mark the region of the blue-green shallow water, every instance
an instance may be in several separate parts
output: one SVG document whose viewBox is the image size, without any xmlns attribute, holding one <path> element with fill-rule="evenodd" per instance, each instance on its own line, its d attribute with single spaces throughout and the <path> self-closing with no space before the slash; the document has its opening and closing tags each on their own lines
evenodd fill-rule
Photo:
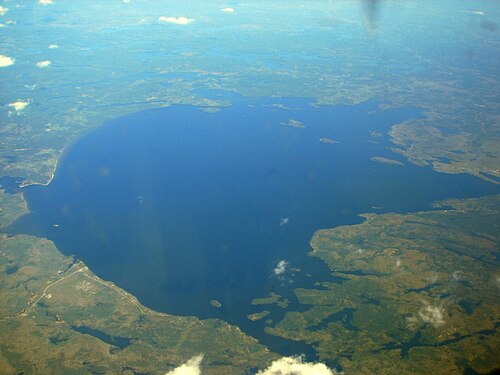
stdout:
<svg viewBox="0 0 500 375">
<path fill-rule="evenodd" d="M 380 110 L 376 103 L 370 102 L 354 106 L 312 107 L 306 99 L 253 99 L 233 98 L 235 104 L 217 113 L 207 113 L 190 106 L 179 106 L 137 113 L 111 122 L 82 138 L 66 153 L 50 186 L 33 186 L 23 189 L 31 211 L 9 229 L 14 233 L 29 233 L 50 238 L 65 253 L 81 259 L 98 275 L 133 293 L 146 306 L 173 314 L 223 318 L 282 354 L 314 353 L 310 347 L 266 335 L 263 331 L 265 322 L 250 322 L 245 315 L 270 306 L 251 306 L 251 300 L 274 291 L 291 300 L 290 310 L 308 309 L 295 301 L 292 288 L 312 286 L 316 281 L 332 280 L 328 269 L 319 259 L 308 257 L 310 236 L 318 229 L 360 222 L 359 212 L 403 212 L 429 209 L 432 201 L 454 197 L 471 197 L 496 193 L 500 190 L 494 185 L 466 175 L 448 175 L 408 164 L 404 167 L 377 163 L 370 160 L 372 156 L 400 157 L 390 152 L 387 137 L 373 137 L 370 132 L 386 133 L 390 126 L 405 120 L 421 116 L 417 109 L 407 108 Z M 285 309 L 271 308 L 271 317 L 276 323 L 284 316 Z M 296 128 L 280 125 L 290 119 L 300 120 L 307 127 Z M 275 275 L 273 270 L 281 259 L 289 264 L 283 274 Z M 318 138 L 333 138 L 340 143 L 324 144 Z M 223 306 L 217 309 L 208 302 L 214 298 Z M 279 108 L 271 104 L 280 104 L 290 109 Z"/>
</svg>

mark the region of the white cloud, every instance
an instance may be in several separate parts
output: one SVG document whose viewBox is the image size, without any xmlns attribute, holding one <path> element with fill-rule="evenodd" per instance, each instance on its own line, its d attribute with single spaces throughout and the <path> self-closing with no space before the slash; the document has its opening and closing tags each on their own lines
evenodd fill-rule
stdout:
<svg viewBox="0 0 500 375">
<path fill-rule="evenodd" d="M 8 10 L 9 9 L 2 6 L 0 6 L 0 16 L 2 16 L 7 13 Z"/>
<path fill-rule="evenodd" d="M 184 16 L 178 17 L 172 17 L 160 16 L 158 19 L 158 21 L 163 22 L 176 24 L 181 25 L 186 25 L 191 23 L 194 22 L 194 19 L 185 17 Z"/>
<path fill-rule="evenodd" d="M 51 44 L 47 47 L 50 49 L 57 49 L 60 47 L 56 44 Z"/>
<path fill-rule="evenodd" d="M 232 13 L 234 12 L 234 8 L 230 7 L 225 7 L 227 8 L 222 8 L 221 11 L 224 12 Z"/>
<path fill-rule="evenodd" d="M 52 0 L 39 0 L 39 2 L 38 0 L 39 4 L 46 5 L 52 4 L 55 2 Z"/>
<path fill-rule="evenodd" d="M 280 359 L 275 361 L 266 369 L 257 373 L 257 375 L 330 375 L 339 374 L 334 370 L 329 369 L 325 364 L 319 363 L 310 363 L 304 362 L 302 357 L 284 357 Z"/>
<path fill-rule="evenodd" d="M 432 324 L 436 329 L 444 324 L 444 311 L 442 307 L 433 306 L 426 303 L 424 307 L 419 311 L 418 315 L 423 322 Z"/>
<path fill-rule="evenodd" d="M 0 67 L 6 67 L 14 64 L 15 60 L 15 59 L 12 58 L 4 55 L 0 55 Z"/>
<path fill-rule="evenodd" d="M 8 104 L 8 106 L 19 112 L 23 111 L 29 104 L 29 102 L 23 101 L 18 100 L 18 101 Z"/>
<path fill-rule="evenodd" d="M 273 271 L 275 275 L 280 275 L 286 272 L 286 267 L 287 269 L 288 263 L 284 260 L 280 260 L 277 265 L 274 269 Z"/>
<path fill-rule="evenodd" d="M 203 359 L 203 354 L 194 357 L 187 361 L 186 363 L 167 373 L 164 375 L 200 375 L 201 373 L 200 369 L 200 365 Z"/>
<path fill-rule="evenodd" d="M 51 62 L 52 61 L 46 60 L 38 62 L 37 61 L 36 66 L 39 68 L 45 68 L 49 66 L 50 66 Z"/>
</svg>

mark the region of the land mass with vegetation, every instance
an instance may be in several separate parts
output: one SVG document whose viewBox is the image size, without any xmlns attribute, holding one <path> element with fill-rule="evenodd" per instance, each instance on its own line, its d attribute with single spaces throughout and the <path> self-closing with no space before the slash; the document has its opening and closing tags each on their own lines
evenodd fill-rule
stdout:
<svg viewBox="0 0 500 375">
<path fill-rule="evenodd" d="M 500 289 L 499 245 L 500 223 L 498 219 L 500 195 L 485 198 L 462 200 L 446 200 L 435 205 L 436 210 L 404 214 L 366 214 L 363 224 L 321 230 L 315 233 L 311 242 L 312 255 L 325 261 L 334 276 L 342 277 L 338 283 L 322 283 L 318 289 L 296 288 L 295 293 L 300 303 L 311 307 L 303 311 L 289 311 L 277 325 L 266 329 L 268 333 L 313 344 L 321 360 L 335 359 L 348 374 L 415 374 L 460 374 L 467 370 L 471 373 L 488 373 L 500 367 L 500 322 L 498 296 Z"/>
</svg>

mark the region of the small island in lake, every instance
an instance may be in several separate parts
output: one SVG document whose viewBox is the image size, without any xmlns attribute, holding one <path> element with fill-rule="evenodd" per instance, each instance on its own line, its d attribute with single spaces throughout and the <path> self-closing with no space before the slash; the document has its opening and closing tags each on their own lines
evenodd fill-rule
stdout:
<svg viewBox="0 0 500 375">
<path fill-rule="evenodd" d="M 264 310 L 264 311 L 251 314 L 247 315 L 248 319 L 252 321 L 256 321 L 260 320 L 270 314 L 270 312 L 266 310 Z"/>
<path fill-rule="evenodd" d="M 404 163 L 403 163 L 399 161 L 383 157 L 379 156 L 375 156 L 371 158 L 372 161 L 380 163 L 393 165 L 404 166 Z"/>
<path fill-rule="evenodd" d="M 218 300 L 213 299 L 213 300 L 210 301 L 210 303 L 213 307 L 218 308 L 222 307 L 221 301 L 220 303 Z"/>
<path fill-rule="evenodd" d="M 340 142 L 330 138 L 319 138 L 319 141 L 326 144 L 336 144 Z"/>
<path fill-rule="evenodd" d="M 301 121 L 293 119 L 289 119 L 285 122 L 281 122 L 280 125 L 286 126 L 289 127 L 303 129 L 307 127 L 301 122 Z"/>
</svg>

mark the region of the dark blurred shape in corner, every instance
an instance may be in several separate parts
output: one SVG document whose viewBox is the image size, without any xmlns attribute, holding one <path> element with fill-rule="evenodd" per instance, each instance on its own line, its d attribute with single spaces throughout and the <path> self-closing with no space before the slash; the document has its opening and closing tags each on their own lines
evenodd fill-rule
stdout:
<svg viewBox="0 0 500 375">
<path fill-rule="evenodd" d="M 481 22 L 480 27 L 481 25 L 481 28 L 487 31 L 493 32 L 497 31 L 497 25 L 496 23 L 491 21 L 486 21 Z"/>
<path fill-rule="evenodd" d="M 377 25 L 379 9 L 380 1 L 378 0 L 361 0 L 365 18 L 365 26 L 369 32 L 373 32 L 377 30 Z"/>
</svg>

